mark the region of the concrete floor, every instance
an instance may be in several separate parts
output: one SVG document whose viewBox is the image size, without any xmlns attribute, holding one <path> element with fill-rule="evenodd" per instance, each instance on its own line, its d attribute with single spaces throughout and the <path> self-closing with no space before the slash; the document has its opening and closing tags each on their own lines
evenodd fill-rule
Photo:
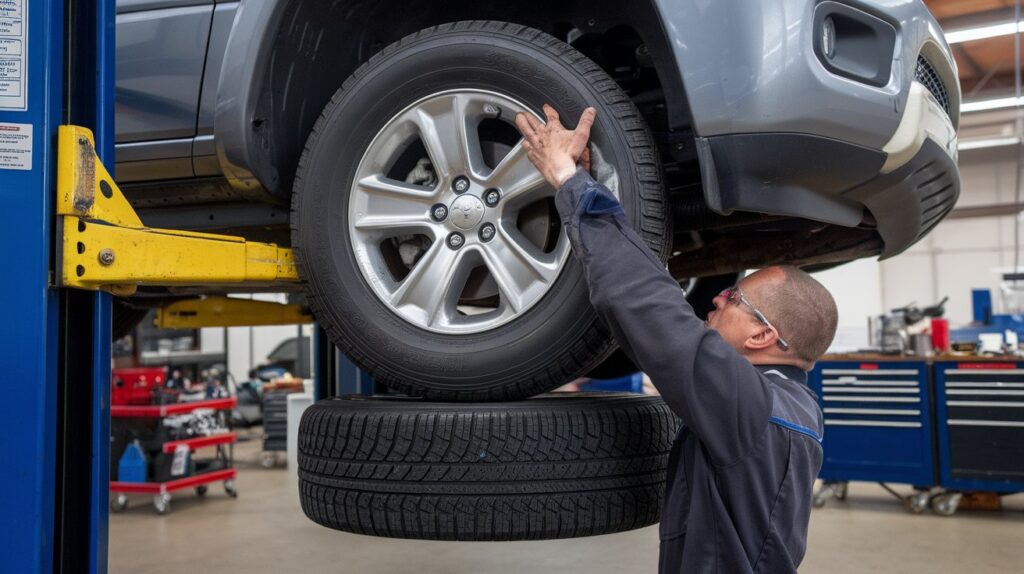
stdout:
<svg viewBox="0 0 1024 574">
<path fill-rule="evenodd" d="M 236 446 L 239 498 L 229 499 L 217 484 L 203 500 L 188 490 L 173 499 L 169 516 L 157 516 L 148 497 L 134 496 L 126 512 L 110 515 L 110 573 L 301 572 L 418 573 L 557 573 L 656 572 L 658 551 L 657 526 L 613 535 L 570 540 L 502 543 L 459 543 L 393 540 L 353 535 L 325 529 L 307 520 L 298 506 L 295 481 L 284 468 L 265 470 L 258 467 L 258 439 Z M 845 503 L 833 501 L 811 515 L 809 550 L 800 571 L 837 574 L 871 572 L 914 573 L 1021 572 L 1024 566 L 1024 494 L 1005 498 L 1002 512 L 962 511 L 950 518 L 928 514 L 917 516 L 906 514 L 899 503 L 874 484 L 854 484 Z"/>
</svg>

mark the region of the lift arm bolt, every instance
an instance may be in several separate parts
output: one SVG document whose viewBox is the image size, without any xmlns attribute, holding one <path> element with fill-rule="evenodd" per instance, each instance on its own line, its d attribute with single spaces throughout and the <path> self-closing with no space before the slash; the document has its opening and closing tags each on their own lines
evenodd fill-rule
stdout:
<svg viewBox="0 0 1024 574">
<path fill-rule="evenodd" d="M 112 249 L 107 248 L 101 250 L 98 255 L 99 262 L 103 265 L 108 266 L 113 264 L 115 260 L 115 254 Z"/>
</svg>

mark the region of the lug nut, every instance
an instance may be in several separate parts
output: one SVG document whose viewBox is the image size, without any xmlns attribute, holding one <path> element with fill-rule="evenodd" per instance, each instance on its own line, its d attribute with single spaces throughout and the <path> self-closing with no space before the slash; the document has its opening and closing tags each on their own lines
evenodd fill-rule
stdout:
<svg viewBox="0 0 1024 574">
<path fill-rule="evenodd" d="M 465 242 L 465 238 L 461 233 L 457 232 L 453 232 L 448 236 L 447 241 L 448 246 L 453 249 L 458 249 L 462 247 Z"/>
<path fill-rule="evenodd" d="M 431 209 L 431 216 L 435 221 L 440 222 L 445 220 L 448 216 L 448 209 L 446 205 L 440 204 L 435 204 Z"/>
<path fill-rule="evenodd" d="M 495 207 L 499 203 L 500 199 L 500 192 L 496 189 L 490 189 L 485 192 L 483 200 L 488 207 Z"/>
<path fill-rule="evenodd" d="M 494 238 L 496 231 L 494 225 L 490 223 L 487 223 L 480 227 L 479 236 L 481 240 L 485 242 L 489 241 Z"/>
<path fill-rule="evenodd" d="M 464 176 L 458 176 L 453 180 L 452 184 L 452 188 L 455 192 L 460 194 L 465 192 L 470 189 L 470 183 L 469 179 Z"/>
</svg>

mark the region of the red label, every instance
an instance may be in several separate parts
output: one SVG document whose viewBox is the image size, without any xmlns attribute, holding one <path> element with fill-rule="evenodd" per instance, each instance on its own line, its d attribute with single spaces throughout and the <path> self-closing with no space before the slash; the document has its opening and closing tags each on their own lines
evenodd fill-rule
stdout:
<svg viewBox="0 0 1024 574">
<path fill-rule="evenodd" d="M 858 366 L 862 370 L 876 370 L 879 368 L 879 364 L 863 363 Z"/>
<path fill-rule="evenodd" d="M 958 363 L 958 368 L 963 369 L 1014 369 L 1018 367 L 1015 363 Z"/>
</svg>

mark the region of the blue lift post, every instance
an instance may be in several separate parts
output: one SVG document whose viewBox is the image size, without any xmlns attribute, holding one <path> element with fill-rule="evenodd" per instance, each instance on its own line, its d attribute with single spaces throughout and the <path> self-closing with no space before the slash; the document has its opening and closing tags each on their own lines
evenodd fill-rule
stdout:
<svg viewBox="0 0 1024 574">
<path fill-rule="evenodd" d="M 384 393 L 386 389 L 378 388 L 374 379 L 343 355 L 331 342 L 321 326 L 315 324 L 313 338 L 313 358 L 314 400 L 318 401 L 333 396 L 339 396 L 353 394 L 371 395 L 379 392 Z"/>
<path fill-rule="evenodd" d="M 99 156 L 113 166 L 114 36 L 115 0 L 48 2 L 29 0 L 10 0 L 0 4 L 5 45 L 17 47 L 15 66 L 5 65 L 4 90 L 0 92 L 0 151 L 0 201 L 0 236 L 9 247 L 3 292 L 6 309 L 0 343 L 4 351 L 5 395 L 0 407 L 0 435 L 6 463 L 0 466 L 0 508 L 4 509 L 0 546 L 5 570 L 13 572 L 106 572 L 107 554 L 107 510 L 109 421 L 110 299 L 106 294 L 60 290 L 53 287 L 55 220 L 54 211 L 57 127 L 72 121 L 94 130 Z M 18 139 L 29 132 L 32 139 Z"/>
</svg>

